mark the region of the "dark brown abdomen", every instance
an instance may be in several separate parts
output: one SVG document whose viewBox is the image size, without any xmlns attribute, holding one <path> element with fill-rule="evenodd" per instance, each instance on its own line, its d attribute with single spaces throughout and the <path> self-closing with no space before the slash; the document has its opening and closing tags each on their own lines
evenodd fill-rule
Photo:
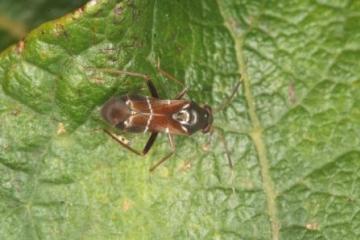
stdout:
<svg viewBox="0 0 360 240">
<path fill-rule="evenodd" d="M 131 114 L 130 110 L 124 101 L 119 97 L 112 97 L 111 99 L 106 102 L 103 106 L 101 110 L 101 114 L 104 119 L 110 124 L 113 126 L 116 126 L 121 123 L 128 119 Z"/>
</svg>

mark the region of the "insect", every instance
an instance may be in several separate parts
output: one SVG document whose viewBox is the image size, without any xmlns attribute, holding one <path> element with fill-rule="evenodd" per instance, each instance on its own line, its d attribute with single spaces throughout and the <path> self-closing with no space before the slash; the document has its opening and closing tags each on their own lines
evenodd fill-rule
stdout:
<svg viewBox="0 0 360 240">
<path fill-rule="evenodd" d="M 120 144 L 132 152 L 139 155 L 146 155 L 153 145 L 159 133 L 166 133 L 172 150 L 158 162 L 150 168 L 150 172 L 154 170 L 162 163 L 171 157 L 174 153 L 176 149 L 174 142 L 173 135 L 184 135 L 189 136 L 199 131 L 207 133 L 211 130 L 213 121 L 213 116 L 211 107 L 207 105 L 199 105 L 193 101 L 182 99 L 188 90 L 185 87 L 173 100 L 166 100 L 160 99 L 156 88 L 149 76 L 142 74 L 133 72 L 113 70 L 112 72 L 135 77 L 139 77 L 144 79 L 150 92 L 151 96 L 131 95 L 116 96 L 109 99 L 101 108 L 101 114 L 104 120 L 113 127 L 126 132 L 137 133 L 144 133 L 148 132 L 151 134 L 142 151 L 139 151 L 133 148 L 126 142 L 118 138 L 108 130 L 104 129 L 107 134 Z"/>
</svg>

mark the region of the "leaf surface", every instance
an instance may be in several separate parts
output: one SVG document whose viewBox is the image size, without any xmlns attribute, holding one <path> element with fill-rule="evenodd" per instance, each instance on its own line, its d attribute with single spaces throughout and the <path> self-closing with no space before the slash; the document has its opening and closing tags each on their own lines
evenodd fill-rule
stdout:
<svg viewBox="0 0 360 240">
<path fill-rule="evenodd" d="M 15 1 L 7 0 L 0 1 L 0 50 L 2 50 L 9 46 L 24 38 L 29 31 L 42 23 L 59 17 L 70 11 L 83 5 L 87 1 L 83 0 L 75 0 L 77 1 L 69 0 L 56 1 L 46 0 L 32 0 L 31 3 L 26 0 L 19 0 Z"/>
<path fill-rule="evenodd" d="M 360 218 L 357 213 L 359 209 L 360 108 L 359 15 L 360 5 L 355 1 L 179 1 L 90 1 L 85 7 L 59 19 L 45 24 L 30 33 L 25 40 L 4 51 L 0 56 L 0 235 L 2 239 L 358 239 Z M 149 95 L 142 79 L 113 74 L 104 69 L 123 69 L 150 75 L 164 99 L 171 99 L 183 86 L 159 74 L 156 67 L 159 61 L 164 70 L 189 87 L 188 97 L 196 102 L 209 104 L 218 110 L 227 101 L 237 83 L 241 81 L 240 88 L 225 108 L 214 113 L 216 128 L 209 146 L 207 136 L 200 133 L 190 137 L 176 137 L 176 155 L 151 174 L 148 169 L 170 150 L 165 136 L 160 138 L 147 156 L 139 157 L 124 149 L 103 133 L 100 128 L 106 127 L 99 115 L 99 108 L 110 97 L 134 92 Z M 135 148 L 141 149 L 146 142 L 147 134 L 125 134 Z M 234 168 L 229 168 L 228 155 L 233 160 Z"/>
</svg>

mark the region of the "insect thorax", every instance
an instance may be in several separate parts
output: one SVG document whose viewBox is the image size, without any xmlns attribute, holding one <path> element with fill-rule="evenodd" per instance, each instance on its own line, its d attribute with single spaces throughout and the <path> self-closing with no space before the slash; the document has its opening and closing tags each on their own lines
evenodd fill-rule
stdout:
<svg viewBox="0 0 360 240">
<path fill-rule="evenodd" d="M 207 111 L 203 108 L 193 102 L 189 104 L 185 105 L 182 109 L 177 112 L 172 114 L 172 118 L 179 123 L 184 130 L 188 133 L 191 134 L 197 131 L 205 128 L 209 123 L 209 115 Z"/>
</svg>

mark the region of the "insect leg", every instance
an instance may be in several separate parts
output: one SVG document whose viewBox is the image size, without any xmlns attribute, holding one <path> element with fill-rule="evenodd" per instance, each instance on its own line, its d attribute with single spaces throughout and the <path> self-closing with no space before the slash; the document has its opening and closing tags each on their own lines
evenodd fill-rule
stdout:
<svg viewBox="0 0 360 240">
<path fill-rule="evenodd" d="M 155 141 L 158 134 L 157 132 L 153 133 L 152 133 L 147 142 L 142 152 L 144 156 L 146 153 L 147 155 L 147 153 L 151 148 L 153 145 L 153 144 Z"/>
<path fill-rule="evenodd" d="M 207 141 L 206 142 L 202 147 L 204 151 L 209 151 L 210 146 L 212 142 L 214 132 L 214 128 L 212 127 L 209 132 L 208 135 Z"/>
<path fill-rule="evenodd" d="M 146 80 L 147 85 L 150 92 L 152 96 L 152 97 L 157 98 L 159 98 L 159 96 L 154 84 L 153 83 L 151 79 L 150 78 Z"/>
<path fill-rule="evenodd" d="M 238 81 L 237 82 L 233 88 L 231 93 L 230 96 L 223 101 L 218 108 L 214 109 L 214 112 L 220 112 L 224 110 L 232 101 L 234 97 L 238 90 L 241 83 L 242 82 Z"/>
<path fill-rule="evenodd" d="M 127 144 L 118 138 L 112 133 L 109 131 L 105 129 L 103 129 L 105 133 L 106 133 L 113 139 L 127 149 L 132 152 L 136 154 L 141 156 L 144 155 L 144 154 L 135 149 L 131 147 Z"/>
<path fill-rule="evenodd" d="M 222 142 L 225 153 L 226 159 L 227 157 L 228 163 L 230 168 L 233 169 L 233 164 L 227 142 L 225 138 L 225 136 L 221 129 L 217 128 L 217 132 L 220 137 L 220 141 Z M 207 142 L 203 145 L 203 149 L 204 151 L 208 151 L 210 147 L 213 137 L 214 132 L 214 128 L 212 128 L 209 133 Z"/>
<path fill-rule="evenodd" d="M 161 70 L 160 64 L 160 60 L 158 60 L 157 65 L 158 66 L 156 66 L 159 73 L 163 76 L 171 80 L 176 82 L 177 83 L 181 85 L 185 85 L 183 83 L 174 77 L 174 76 L 167 72 L 162 69 Z"/>
<path fill-rule="evenodd" d="M 221 140 L 223 143 L 226 157 L 227 157 L 230 168 L 233 169 L 233 163 L 231 158 L 230 155 L 227 142 L 223 133 L 221 132 L 220 134 Z"/>
<path fill-rule="evenodd" d="M 171 157 L 174 153 L 176 149 L 173 138 L 174 137 L 170 134 L 168 134 L 168 137 L 170 145 L 172 149 L 170 153 L 169 153 L 154 165 L 150 168 L 150 172 L 152 172 L 160 165 Z"/>
<path fill-rule="evenodd" d="M 152 133 L 147 142 L 142 152 L 139 151 L 129 146 L 129 145 L 118 138 L 112 133 L 109 131 L 105 129 L 103 129 L 105 133 L 106 133 L 113 139 L 127 149 L 136 154 L 141 156 L 146 155 L 153 145 L 155 141 L 158 134 L 159 133 Z"/>
<path fill-rule="evenodd" d="M 140 73 L 133 72 L 129 71 L 120 70 L 108 68 L 101 68 L 99 69 L 105 72 L 121 75 L 125 75 L 135 77 L 143 78 L 146 82 L 148 88 L 152 96 L 152 97 L 156 98 L 160 98 L 159 97 L 157 90 L 150 77 L 147 75 Z"/>
<path fill-rule="evenodd" d="M 188 89 L 187 88 L 186 86 L 180 93 L 179 92 L 175 98 L 177 100 L 183 99 L 181 98 L 186 94 Z"/>
</svg>

